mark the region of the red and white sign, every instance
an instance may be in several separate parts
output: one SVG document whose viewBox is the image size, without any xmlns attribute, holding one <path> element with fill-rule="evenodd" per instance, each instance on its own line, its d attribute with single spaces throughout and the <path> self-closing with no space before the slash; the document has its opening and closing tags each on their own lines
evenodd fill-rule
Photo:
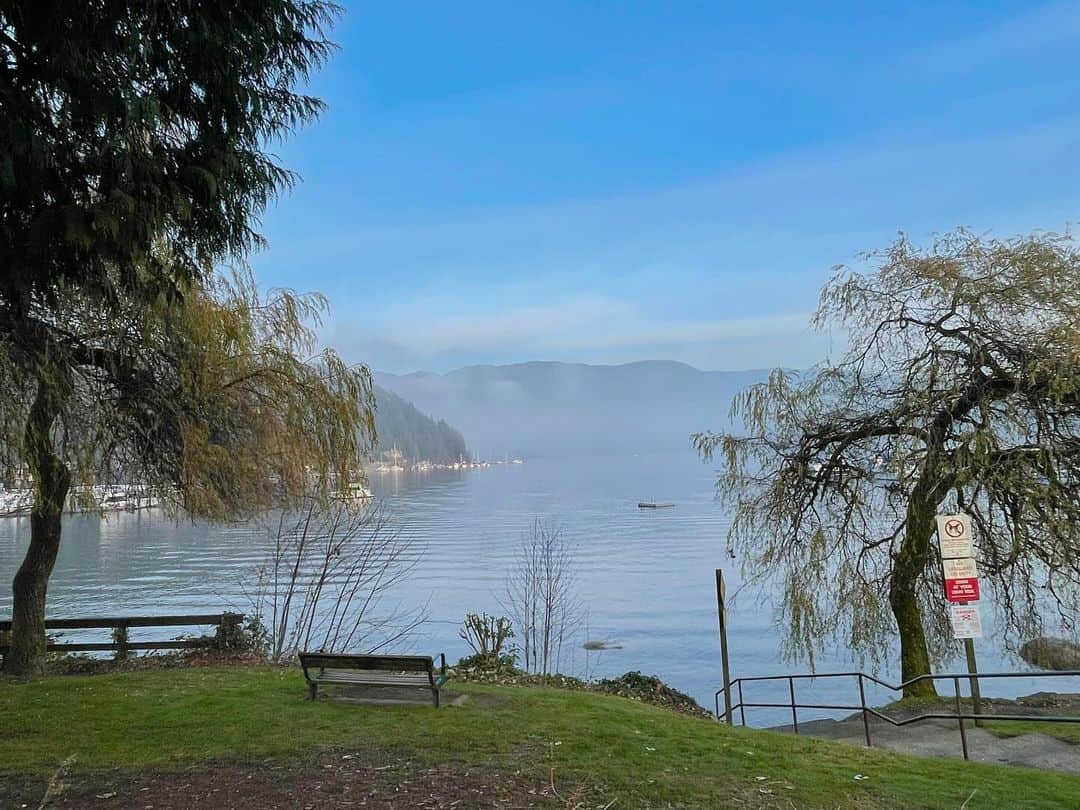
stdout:
<svg viewBox="0 0 1080 810">
<path fill-rule="evenodd" d="M 941 552 L 946 599 L 953 603 L 977 602 L 981 596 L 977 569 L 972 546 L 971 517 L 962 513 L 955 515 L 937 515 L 936 519 Z"/>
<path fill-rule="evenodd" d="M 961 639 L 982 638 L 981 616 L 978 605 L 951 605 L 950 610 L 950 619 L 955 639 Z"/>
<path fill-rule="evenodd" d="M 945 579 L 945 590 L 947 602 L 974 602 L 979 600 L 980 596 L 979 579 L 976 577 L 966 577 L 968 578 Z"/>
</svg>

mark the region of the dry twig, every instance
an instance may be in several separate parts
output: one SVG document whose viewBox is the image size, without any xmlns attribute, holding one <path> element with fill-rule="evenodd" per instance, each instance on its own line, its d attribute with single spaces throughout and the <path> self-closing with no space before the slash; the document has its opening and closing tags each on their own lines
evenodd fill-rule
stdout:
<svg viewBox="0 0 1080 810">
<path fill-rule="evenodd" d="M 75 755 L 70 755 L 63 760 L 48 782 L 45 792 L 38 807 L 38 810 L 44 810 L 50 801 L 61 793 L 64 788 L 63 778 L 66 771 L 75 761 Z"/>
</svg>

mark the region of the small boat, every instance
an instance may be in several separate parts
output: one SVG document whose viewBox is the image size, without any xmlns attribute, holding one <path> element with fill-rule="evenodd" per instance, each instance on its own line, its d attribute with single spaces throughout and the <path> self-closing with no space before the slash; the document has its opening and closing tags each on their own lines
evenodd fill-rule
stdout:
<svg viewBox="0 0 1080 810">
<path fill-rule="evenodd" d="M 374 497 L 363 481 L 349 482 L 343 489 L 332 496 L 348 505 L 364 505 Z"/>
<path fill-rule="evenodd" d="M 638 502 L 638 509 L 648 509 L 671 508 L 675 507 L 675 503 Z"/>
</svg>

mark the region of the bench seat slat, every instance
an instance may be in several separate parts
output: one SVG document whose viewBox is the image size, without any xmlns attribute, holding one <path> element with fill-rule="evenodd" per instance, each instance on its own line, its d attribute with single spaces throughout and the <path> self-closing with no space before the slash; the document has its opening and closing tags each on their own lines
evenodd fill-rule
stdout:
<svg viewBox="0 0 1080 810">
<path fill-rule="evenodd" d="M 400 684 L 413 684 L 430 686 L 433 680 L 426 674 L 416 674 L 377 672 L 369 672 L 363 673 L 351 672 L 328 671 L 312 674 L 309 680 L 324 683 L 335 682 L 365 684 L 375 683 Z"/>
<path fill-rule="evenodd" d="M 338 666 L 332 667 L 313 667 L 309 666 L 308 669 L 313 672 L 340 674 L 354 674 L 360 676 L 377 676 L 381 675 L 386 676 L 400 675 L 407 676 L 426 676 L 430 670 L 399 670 L 356 668 L 342 667 Z"/>
<path fill-rule="evenodd" d="M 408 687 L 415 688 L 432 689 L 432 684 L 428 679 L 411 681 L 396 680 L 387 678 L 382 679 L 376 678 L 359 680 L 353 679 L 329 678 L 312 678 L 309 682 L 321 685 L 366 686 Z"/>
</svg>

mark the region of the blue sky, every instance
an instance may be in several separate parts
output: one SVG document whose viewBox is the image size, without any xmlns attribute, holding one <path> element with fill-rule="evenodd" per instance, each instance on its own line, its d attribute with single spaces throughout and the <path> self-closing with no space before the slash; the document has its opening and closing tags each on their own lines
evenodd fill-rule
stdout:
<svg viewBox="0 0 1080 810">
<path fill-rule="evenodd" d="M 349 3 L 333 35 L 342 50 L 313 81 L 313 91 L 330 105 L 323 119 L 276 149 L 304 181 L 267 213 L 262 224 L 270 246 L 251 261 L 261 284 L 323 291 L 333 306 L 322 337 L 350 360 L 394 373 L 542 359 L 608 363 L 643 359 L 676 359 L 710 370 L 809 365 L 842 347 L 842 336 L 812 333 L 805 324 L 831 268 L 867 249 L 886 246 L 900 229 L 920 241 L 959 225 L 1004 236 L 1039 228 L 1061 230 L 1077 220 L 1080 198 L 1080 3 L 766 3 L 398 2 Z"/>
</svg>

